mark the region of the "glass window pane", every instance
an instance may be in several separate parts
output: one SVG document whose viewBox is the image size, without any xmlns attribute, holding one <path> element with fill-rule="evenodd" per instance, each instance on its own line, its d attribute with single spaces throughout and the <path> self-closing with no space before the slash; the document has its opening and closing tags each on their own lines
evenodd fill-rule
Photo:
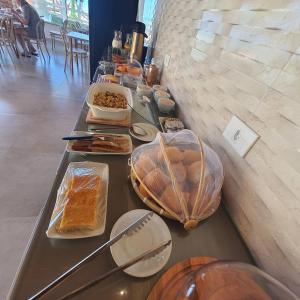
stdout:
<svg viewBox="0 0 300 300">
<path fill-rule="evenodd" d="M 37 10 L 39 14 L 44 17 L 44 20 L 52 23 L 61 25 L 65 19 L 69 18 L 68 19 L 75 22 L 79 22 L 81 25 L 86 26 L 88 25 L 88 0 L 28 0 L 28 2 L 34 6 Z"/>
<path fill-rule="evenodd" d="M 146 27 L 146 33 L 148 36 L 148 38 L 144 40 L 146 45 L 151 41 L 152 27 L 155 10 L 157 0 L 145 0 L 141 1 L 141 0 L 139 8 L 140 11 L 138 15 L 139 17 L 141 22 L 145 23 Z"/>
</svg>

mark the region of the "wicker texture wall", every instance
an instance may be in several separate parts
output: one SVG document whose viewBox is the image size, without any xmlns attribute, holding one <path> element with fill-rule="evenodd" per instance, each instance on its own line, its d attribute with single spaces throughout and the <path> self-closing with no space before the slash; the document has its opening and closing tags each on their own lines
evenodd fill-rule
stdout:
<svg viewBox="0 0 300 300">
<path fill-rule="evenodd" d="M 171 55 L 170 65 L 163 71 L 162 82 L 169 87 L 180 108 L 181 115 L 189 126 L 219 153 L 225 168 L 226 176 L 223 191 L 227 208 L 251 250 L 258 264 L 300 294 L 300 122 L 300 0 L 161 0 L 159 6 L 159 29 L 156 47 L 156 56 Z M 260 139 L 244 159 L 240 158 L 222 137 L 222 132 L 232 116 L 236 115 L 246 123 L 260 135 Z"/>
</svg>

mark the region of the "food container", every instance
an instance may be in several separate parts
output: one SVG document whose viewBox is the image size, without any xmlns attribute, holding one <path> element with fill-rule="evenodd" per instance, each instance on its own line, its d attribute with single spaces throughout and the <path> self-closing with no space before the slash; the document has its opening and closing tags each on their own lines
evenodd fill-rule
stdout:
<svg viewBox="0 0 300 300">
<path fill-rule="evenodd" d="M 133 104 L 132 94 L 130 89 L 113 83 L 93 83 L 90 87 L 87 94 L 86 100 L 87 104 L 90 108 L 94 117 L 96 118 L 110 120 L 121 121 L 130 118 L 131 112 L 131 108 Z M 124 95 L 129 105 L 128 105 L 126 109 L 118 108 L 111 108 L 100 106 L 94 105 L 93 103 L 95 95 L 100 92 L 105 92 L 107 91 L 117 93 Z"/>
<path fill-rule="evenodd" d="M 168 98 L 166 98 L 160 97 L 158 100 L 158 108 L 161 113 L 170 113 L 175 107 L 175 102 L 172 100 Z"/>
<path fill-rule="evenodd" d="M 108 75 L 103 75 L 98 78 L 97 81 L 97 82 L 110 83 L 115 83 L 119 84 L 120 82 L 120 77 L 115 76 L 110 74 L 106 74 Z"/>
<path fill-rule="evenodd" d="M 154 92 L 159 90 L 163 91 L 168 92 L 168 88 L 164 86 L 160 85 L 153 85 L 153 87 L 152 87 Z"/>
<path fill-rule="evenodd" d="M 192 272 L 185 269 L 179 273 L 168 278 L 163 282 L 164 286 L 161 287 L 159 295 L 156 295 L 155 300 L 163 300 L 167 299 L 186 300 L 251 300 L 300 300 L 295 294 L 279 281 L 258 268 L 252 265 L 244 263 L 231 261 L 215 261 L 200 266 L 194 267 Z M 153 297 L 149 297 L 148 300 L 153 300 Z"/>
<path fill-rule="evenodd" d="M 76 142 L 77 141 L 71 140 L 69 140 L 66 147 L 67 152 L 72 153 L 78 153 L 88 155 L 126 155 L 131 154 L 133 146 L 132 145 L 132 141 L 130 136 L 126 134 L 99 133 L 101 134 L 95 133 L 91 134 L 90 132 L 80 131 L 73 131 L 71 135 L 72 136 L 76 136 L 95 135 L 99 135 L 102 137 L 107 139 L 107 141 L 111 141 L 114 143 L 119 144 L 122 139 L 122 143 L 127 142 L 126 145 L 126 149 L 125 146 L 123 151 L 117 150 L 119 151 L 115 151 L 111 146 L 110 150 L 108 146 L 107 149 L 103 148 L 104 149 L 100 151 L 74 150 L 73 147 Z"/>
<path fill-rule="evenodd" d="M 145 145 L 135 148 L 131 157 L 131 180 L 135 190 L 144 203 L 157 212 L 165 216 L 176 220 L 184 224 L 184 228 L 188 230 L 192 229 L 197 226 L 198 222 L 207 218 L 215 212 L 220 203 L 220 193 L 223 182 L 223 166 L 217 154 L 209 147 L 205 144 L 190 130 L 183 130 L 176 133 L 158 133 L 154 141 Z"/>
<path fill-rule="evenodd" d="M 142 77 L 143 71 L 142 65 L 138 61 L 134 59 L 129 59 L 127 63 L 127 71 L 128 75 L 135 77 Z"/>
<path fill-rule="evenodd" d="M 149 67 L 147 74 L 146 80 L 148 84 L 152 86 L 153 84 L 157 82 L 158 74 L 159 70 L 155 64 L 151 64 Z"/>
<path fill-rule="evenodd" d="M 100 235 L 104 233 L 106 221 L 108 187 L 109 175 L 109 168 L 107 164 L 86 161 L 84 162 L 70 162 L 57 193 L 57 198 L 50 221 L 48 229 L 46 233 L 49 238 L 66 239 L 73 239 L 91 237 Z M 96 178 L 92 176 L 98 176 L 100 179 L 100 188 L 98 202 L 95 207 L 96 219 L 96 223 L 92 229 L 84 228 L 80 228 L 80 229 L 63 231 L 59 230 L 66 205 L 69 200 L 68 192 L 70 192 L 71 186 L 70 184 L 75 177 L 79 177 L 81 176 L 90 179 L 83 179 L 72 191 L 72 195 L 79 193 L 84 194 L 88 190 L 92 190 L 96 188 L 95 181 L 91 178 Z M 77 213 L 80 209 L 84 212 L 86 208 L 84 199 L 82 197 L 81 204 L 77 203 L 74 209 Z M 71 217 L 68 221 L 72 221 Z"/>
<path fill-rule="evenodd" d="M 137 87 L 136 92 L 137 90 L 137 95 L 140 96 L 144 96 L 151 97 L 152 93 L 152 88 L 148 86 L 143 84 L 139 84 Z"/>
<path fill-rule="evenodd" d="M 156 102 L 157 103 L 158 103 L 158 99 L 161 98 L 170 98 L 171 96 L 170 94 L 164 91 L 160 90 L 156 91 L 154 94 L 154 98 Z"/>
<path fill-rule="evenodd" d="M 159 121 L 163 132 L 172 133 L 180 131 L 184 129 L 184 125 L 182 121 L 180 119 L 171 117 L 159 117 Z"/>
<path fill-rule="evenodd" d="M 126 64 L 117 64 L 116 63 L 115 74 L 122 74 L 127 73 L 127 69 L 128 65 Z"/>
</svg>

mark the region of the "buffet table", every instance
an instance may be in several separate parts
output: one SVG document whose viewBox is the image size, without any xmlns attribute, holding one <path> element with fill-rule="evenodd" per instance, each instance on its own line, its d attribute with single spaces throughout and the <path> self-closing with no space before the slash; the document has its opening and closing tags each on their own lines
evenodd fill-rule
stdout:
<svg viewBox="0 0 300 300">
<path fill-rule="evenodd" d="M 128 155 L 122 156 L 107 155 L 103 156 L 84 156 L 65 152 L 58 168 L 57 173 L 49 198 L 41 212 L 33 234 L 25 253 L 8 298 L 17 300 L 26 299 L 31 296 L 103 243 L 108 240 L 113 226 L 119 217 L 128 211 L 139 208 L 148 209 L 135 193 L 128 178 L 129 172 Z M 73 299 L 123 299 L 138 300 L 146 298 L 154 284 L 169 267 L 184 259 L 195 256 L 210 256 L 222 259 L 228 259 L 252 263 L 252 259 L 244 243 L 223 207 L 221 205 L 216 213 L 193 230 L 188 233 L 181 224 L 164 218 L 171 232 L 173 247 L 169 262 L 161 272 L 149 278 L 133 278 L 123 272 L 117 273 Z M 58 240 L 46 238 L 46 232 L 55 202 L 57 190 L 63 177 L 67 167 L 70 162 L 86 160 L 107 163 L 109 167 L 109 185 L 106 227 L 104 234 L 98 237 L 72 240 Z M 82 284 L 113 268 L 115 264 L 111 256 L 110 251 L 106 251 L 78 272 L 74 274 L 42 299 L 57 299 Z M 85 119 L 89 108 L 84 105 L 75 129 L 84 131 L 88 129 Z M 146 122 L 133 111 L 132 116 L 133 122 Z M 146 106 L 143 113 L 148 114 L 147 119 L 154 121 Z M 127 128 L 112 132 L 123 133 L 129 133 Z M 139 146 L 139 142 L 133 139 L 134 146 Z"/>
</svg>

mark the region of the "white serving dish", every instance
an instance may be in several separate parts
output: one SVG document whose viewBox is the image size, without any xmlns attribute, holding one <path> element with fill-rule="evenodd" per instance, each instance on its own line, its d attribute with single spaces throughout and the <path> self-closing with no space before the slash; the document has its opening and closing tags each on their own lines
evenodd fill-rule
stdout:
<svg viewBox="0 0 300 300">
<path fill-rule="evenodd" d="M 142 129 L 146 132 L 146 135 L 139 135 L 135 134 L 131 128 L 129 129 L 129 133 L 135 138 L 142 141 L 146 142 L 150 142 L 154 140 L 156 136 L 159 131 L 155 126 L 149 123 L 135 123 L 131 125 L 134 126 L 136 126 L 141 128 Z"/>
<path fill-rule="evenodd" d="M 159 122 L 163 132 L 166 133 L 171 133 L 180 131 L 184 129 L 184 126 L 182 129 L 178 129 L 174 130 L 168 129 L 165 127 L 165 121 L 169 118 L 171 117 L 159 117 L 158 120 L 159 118 Z M 177 120 L 181 121 L 180 119 Z"/>
<path fill-rule="evenodd" d="M 88 155 L 127 155 L 132 153 L 132 141 L 130 136 L 126 134 L 113 134 L 109 133 L 109 135 L 113 135 L 122 136 L 126 137 L 128 139 L 129 147 L 129 151 L 127 152 L 93 152 L 81 151 L 77 151 L 72 149 L 72 144 L 73 146 L 74 141 L 68 141 L 66 148 L 67 151 L 71 153 L 76 153 Z M 73 131 L 71 135 L 71 136 L 80 135 L 86 135 L 91 134 L 90 132 L 78 131 Z M 100 133 L 104 135 L 106 134 L 104 133 Z"/>
<path fill-rule="evenodd" d="M 89 88 L 86 99 L 87 104 L 90 108 L 94 117 L 96 118 L 110 120 L 121 121 L 130 118 L 131 112 L 131 108 L 133 104 L 132 94 L 130 89 L 119 85 L 114 83 L 93 83 Z M 129 104 L 126 109 L 116 108 L 101 107 L 93 104 L 95 94 L 101 92 L 105 92 L 107 91 L 117 93 L 124 95 Z"/>
<path fill-rule="evenodd" d="M 115 263 L 119 266 L 138 256 L 148 250 L 156 247 L 164 242 L 172 239 L 169 228 L 161 217 L 154 213 L 153 216 L 142 228 L 130 235 L 126 235 L 116 243 L 110 247 L 111 253 Z M 124 272 L 132 276 L 141 278 L 151 276 L 160 271 L 167 263 L 172 251 L 172 243 L 160 253 L 152 257 L 143 260 L 124 270 Z M 136 220 L 149 212 L 148 210 L 140 209 L 136 209 L 128 212 L 121 216 L 113 226 L 110 236 L 112 238 Z"/>
<path fill-rule="evenodd" d="M 144 96 L 151 97 L 152 93 L 152 88 L 148 86 L 143 84 L 139 84 L 137 87 L 136 92 L 137 90 L 137 95 L 140 96 Z"/>
<path fill-rule="evenodd" d="M 158 103 L 158 108 L 160 112 L 164 113 L 168 113 L 172 111 L 175 107 L 175 102 L 172 100 L 168 98 L 159 98 Z"/>
<path fill-rule="evenodd" d="M 168 92 L 168 88 L 164 86 L 160 85 L 153 85 L 153 87 L 152 87 L 154 92 L 159 90 L 163 91 Z"/>
<path fill-rule="evenodd" d="M 170 94 L 164 91 L 160 90 L 156 91 L 155 90 L 154 97 L 154 98 L 157 104 L 158 104 L 159 98 L 170 98 L 171 96 Z"/>
<path fill-rule="evenodd" d="M 83 162 L 72 162 L 70 163 L 57 192 L 57 197 L 55 205 L 50 221 L 48 229 L 46 232 L 48 238 L 65 239 L 74 239 L 91 237 L 100 235 L 104 233 L 105 229 L 106 222 L 107 204 L 108 188 L 109 180 L 109 168 L 108 164 L 87 161 Z M 104 184 L 103 185 L 104 190 L 101 194 L 102 200 L 100 203 L 98 210 L 98 224 L 96 229 L 92 230 L 81 230 L 69 232 L 62 233 L 57 231 L 54 224 L 50 226 L 51 223 L 55 218 L 61 211 L 66 201 L 65 197 L 68 186 L 68 183 L 70 179 L 70 175 L 69 168 L 93 168 L 96 175 L 100 176 Z"/>
</svg>

